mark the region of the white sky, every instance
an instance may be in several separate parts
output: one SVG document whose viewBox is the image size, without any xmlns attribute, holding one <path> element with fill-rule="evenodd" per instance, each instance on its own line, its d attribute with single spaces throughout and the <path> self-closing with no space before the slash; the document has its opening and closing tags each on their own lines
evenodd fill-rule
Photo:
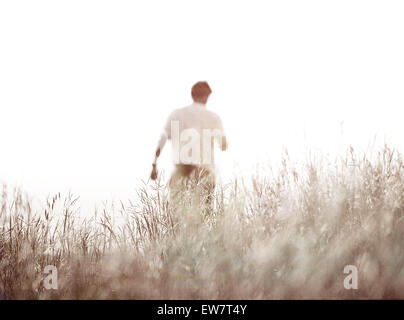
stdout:
<svg viewBox="0 0 404 320">
<path fill-rule="evenodd" d="M 230 142 L 230 150 L 219 162 L 224 177 L 230 177 L 236 162 L 239 168 L 246 168 L 265 158 L 278 159 L 282 144 L 300 156 L 310 147 L 323 152 L 336 152 L 345 143 L 361 146 L 366 145 L 376 133 L 382 140 L 386 135 L 395 147 L 403 148 L 404 64 L 404 1 L 323 1 L 100 1 L 23 1 L 0 1 L 0 180 L 22 186 L 36 197 L 70 189 L 87 203 L 113 198 L 124 200 L 132 194 L 135 186 L 149 175 L 155 147 L 166 117 L 171 110 L 191 103 L 190 88 L 197 80 L 207 80 L 214 91 L 207 107 L 221 115 Z M 159 166 L 169 171 L 170 151 L 166 148 Z"/>
</svg>

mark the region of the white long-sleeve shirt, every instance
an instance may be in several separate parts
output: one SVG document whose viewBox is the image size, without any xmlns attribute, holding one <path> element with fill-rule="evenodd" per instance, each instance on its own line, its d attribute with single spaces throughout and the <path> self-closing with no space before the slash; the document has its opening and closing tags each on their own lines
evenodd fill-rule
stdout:
<svg viewBox="0 0 404 320">
<path fill-rule="evenodd" d="M 226 147 L 225 135 L 220 117 L 215 113 L 207 109 L 205 104 L 198 103 L 194 103 L 188 106 L 174 110 L 168 117 L 158 144 L 158 150 L 162 151 L 167 140 L 172 140 L 174 164 L 191 164 L 212 169 L 214 169 L 214 140 L 224 150 Z"/>
</svg>

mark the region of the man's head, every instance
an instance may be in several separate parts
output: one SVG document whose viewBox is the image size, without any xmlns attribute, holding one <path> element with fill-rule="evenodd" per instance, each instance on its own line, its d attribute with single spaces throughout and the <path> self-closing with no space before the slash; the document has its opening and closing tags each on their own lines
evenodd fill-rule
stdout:
<svg viewBox="0 0 404 320">
<path fill-rule="evenodd" d="M 192 97 L 194 101 L 195 102 L 199 103 L 206 104 L 209 97 L 212 91 L 207 82 L 205 81 L 200 81 L 193 85 L 191 92 Z"/>
</svg>

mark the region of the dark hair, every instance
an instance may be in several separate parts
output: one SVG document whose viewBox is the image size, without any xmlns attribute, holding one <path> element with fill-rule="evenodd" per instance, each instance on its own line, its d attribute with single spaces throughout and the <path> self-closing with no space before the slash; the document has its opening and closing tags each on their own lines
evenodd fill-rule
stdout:
<svg viewBox="0 0 404 320">
<path fill-rule="evenodd" d="M 206 81 L 200 81 L 193 85 L 191 92 L 192 97 L 194 101 L 199 102 L 206 102 L 207 98 L 208 98 L 212 91 L 210 87 Z"/>
</svg>

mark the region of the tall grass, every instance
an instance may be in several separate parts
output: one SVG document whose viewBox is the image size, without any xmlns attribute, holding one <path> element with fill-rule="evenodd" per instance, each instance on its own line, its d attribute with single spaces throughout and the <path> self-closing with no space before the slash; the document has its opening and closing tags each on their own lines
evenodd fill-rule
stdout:
<svg viewBox="0 0 404 320">
<path fill-rule="evenodd" d="M 181 211 L 170 206 L 167 187 L 161 181 L 144 183 L 135 200 L 120 204 L 119 208 L 107 205 L 89 218 L 83 218 L 77 206 L 77 198 L 58 194 L 48 199 L 41 210 L 33 210 L 30 198 L 18 189 L 9 190 L 4 185 L 0 202 L 0 289 L 10 299 L 233 299 L 404 298 L 404 166 L 401 154 L 386 146 L 374 155 L 357 154 L 352 147 L 343 158 L 333 159 L 311 157 L 297 168 L 285 152 L 281 168 L 275 171 L 267 167 L 262 168 L 249 179 L 235 177 L 233 182 L 216 187 L 215 207 L 209 218 L 200 219 L 201 206 L 188 207 L 185 193 Z M 55 265 L 58 270 L 58 290 L 45 290 L 43 283 L 45 265 Z M 358 270 L 358 290 L 348 290 L 343 287 L 345 265 L 355 265 Z"/>
</svg>

